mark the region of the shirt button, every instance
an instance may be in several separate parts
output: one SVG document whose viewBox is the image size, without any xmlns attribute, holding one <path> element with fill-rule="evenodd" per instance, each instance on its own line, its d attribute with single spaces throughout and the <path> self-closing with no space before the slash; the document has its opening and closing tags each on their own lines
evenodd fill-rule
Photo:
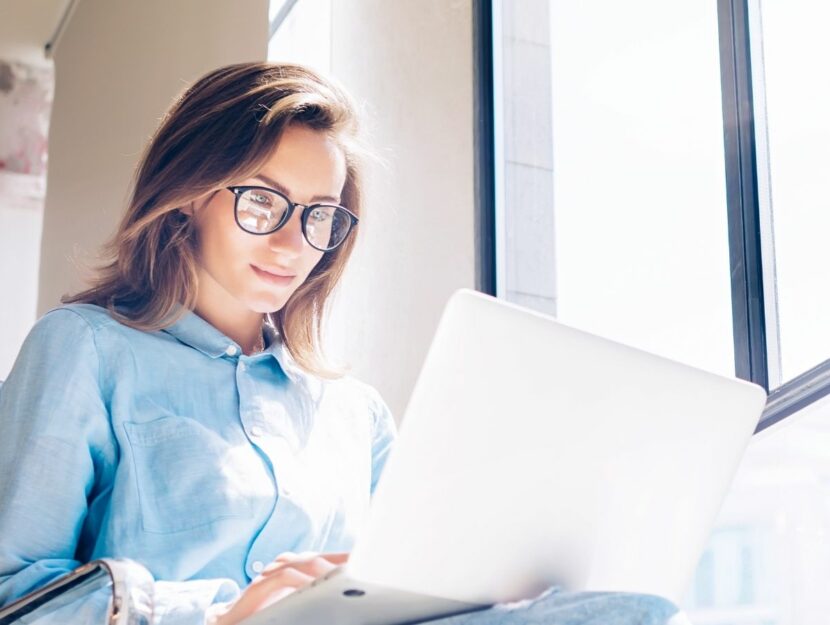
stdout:
<svg viewBox="0 0 830 625">
<path fill-rule="evenodd" d="M 244 362 L 240 362 L 238 366 L 238 369 L 241 371 L 245 371 L 247 367 L 246 363 Z"/>
<path fill-rule="evenodd" d="M 257 426 L 252 426 L 250 429 L 250 433 L 251 437 L 260 437 L 263 435 L 263 431 L 261 427 Z"/>
<path fill-rule="evenodd" d="M 264 563 L 261 561 L 256 560 L 258 561 L 254 561 L 251 565 L 252 570 L 256 573 L 261 573 L 264 568 Z"/>
<path fill-rule="evenodd" d="M 234 345 L 230 345 L 226 348 L 225 353 L 230 356 L 236 356 L 238 352 L 238 348 Z"/>
</svg>

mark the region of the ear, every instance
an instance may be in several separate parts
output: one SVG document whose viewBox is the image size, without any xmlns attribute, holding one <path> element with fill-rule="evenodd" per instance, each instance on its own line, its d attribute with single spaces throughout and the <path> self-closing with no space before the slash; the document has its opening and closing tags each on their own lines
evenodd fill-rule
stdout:
<svg viewBox="0 0 830 625">
<path fill-rule="evenodd" d="M 192 200 L 186 205 L 181 206 L 178 210 L 192 218 L 194 217 L 196 213 L 206 206 L 219 191 L 218 190 L 214 190 Z"/>
<path fill-rule="evenodd" d="M 194 205 L 194 201 L 193 201 L 177 209 L 184 214 L 192 218 L 194 215 L 195 209 Z"/>
</svg>

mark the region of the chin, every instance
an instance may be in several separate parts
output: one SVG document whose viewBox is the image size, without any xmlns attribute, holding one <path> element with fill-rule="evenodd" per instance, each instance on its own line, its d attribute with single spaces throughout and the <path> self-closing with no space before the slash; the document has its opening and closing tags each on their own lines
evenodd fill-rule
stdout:
<svg viewBox="0 0 830 625">
<path fill-rule="evenodd" d="M 289 298 L 287 297 L 258 297 L 254 298 L 250 298 L 247 303 L 247 307 L 254 312 L 265 314 L 274 313 L 282 309 Z"/>
</svg>

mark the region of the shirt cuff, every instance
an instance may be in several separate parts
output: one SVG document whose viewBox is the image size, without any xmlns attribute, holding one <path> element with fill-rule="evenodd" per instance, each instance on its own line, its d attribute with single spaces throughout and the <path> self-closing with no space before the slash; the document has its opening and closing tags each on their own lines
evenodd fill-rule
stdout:
<svg viewBox="0 0 830 625">
<path fill-rule="evenodd" d="M 238 585 L 230 579 L 208 579 L 182 582 L 157 581 L 155 585 L 154 604 L 154 625 L 205 625 L 207 617 L 216 614 L 229 603 L 235 600 L 241 594 Z"/>
</svg>

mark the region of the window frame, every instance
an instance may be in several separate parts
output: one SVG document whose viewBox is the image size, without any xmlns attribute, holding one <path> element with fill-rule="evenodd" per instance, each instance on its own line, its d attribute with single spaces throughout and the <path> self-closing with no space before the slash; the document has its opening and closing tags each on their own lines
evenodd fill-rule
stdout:
<svg viewBox="0 0 830 625">
<path fill-rule="evenodd" d="M 763 76 L 753 76 L 752 61 L 754 51 L 750 36 L 753 18 L 759 15 L 757 0 L 717 0 L 724 144 L 725 173 L 734 348 L 736 377 L 760 384 L 769 394 L 767 404 L 756 429 L 756 434 L 794 414 L 830 393 L 830 359 L 784 383 L 770 391 L 770 377 L 777 377 L 780 370 L 776 315 L 773 241 L 768 225 L 771 221 L 771 205 L 759 190 L 759 160 L 765 165 L 766 153 L 759 150 L 755 119 L 764 98 L 754 98 L 753 88 L 758 86 L 763 97 Z M 496 176 L 500 164 L 495 162 L 494 27 L 493 0 L 473 0 L 473 37 L 475 176 L 475 217 L 476 289 L 492 295 L 497 294 Z"/>
<path fill-rule="evenodd" d="M 289 16 L 295 5 L 297 4 L 298 0 L 283 0 L 282 4 L 280 8 L 271 20 L 269 24 L 269 42 L 271 41 L 281 26 Z M 271 2 L 274 0 L 268 0 Z"/>
<path fill-rule="evenodd" d="M 495 134 L 494 77 L 493 0 L 473 0 L 473 38 L 474 52 L 473 57 L 474 155 L 474 215 L 475 286 L 481 292 L 496 296 L 497 257 L 496 240 L 496 189 Z"/>
<path fill-rule="evenodd" d="M 752 19 L 760 11 L 756 0 L 718 0 L 718 14 L 726 176 L 729 232 L 730 268 L 732 279 L 733 327 L 737 376 L 761 385 L 770 393 L 764 412 L 756 429 L 757 433 L 797 412 L 830 393 L 830 359 L 775 388 L 770 392 L 770 369 L 780 367 L 774 360 L 778 352 L 776 329 L 774 280 L 772 264 L 774 255 L 771 233 L 763 231 L 771 216 L 771 207 L 759 192 L 759 161 L 766 154 L 759 154 L 755 118 L 759 111 L 753 90 L 756 85 L 764 89 L 761 74 L 753 75 L 752 58 L 759 53 L 752 47 L 751 32 L 761 24 Z"/>
</svg>

